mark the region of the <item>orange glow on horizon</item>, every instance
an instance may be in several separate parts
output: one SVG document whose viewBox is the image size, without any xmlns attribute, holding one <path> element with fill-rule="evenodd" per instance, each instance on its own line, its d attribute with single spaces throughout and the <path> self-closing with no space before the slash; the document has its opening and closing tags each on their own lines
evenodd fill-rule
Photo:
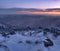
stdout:
<svg viewBox="0 0 60 51">
<path fill-rule="evenodd" d="M 60 15 L 60 12 L 52 11 L 47 12 L 49 11 L 45 12 L 47 11 L 44 12 L 32 12 L 28 11 L 25 11 L 21 12 L 16 12 L 19 14 L 35 14 L 46 15 Z"/>
<path fill-rule="evenodd" d="M 33 14 L 43 14 L 46 15 L 44 14 L 49 15 L 60 15 L 60 12 L 30 12 Z"/>
</svg>

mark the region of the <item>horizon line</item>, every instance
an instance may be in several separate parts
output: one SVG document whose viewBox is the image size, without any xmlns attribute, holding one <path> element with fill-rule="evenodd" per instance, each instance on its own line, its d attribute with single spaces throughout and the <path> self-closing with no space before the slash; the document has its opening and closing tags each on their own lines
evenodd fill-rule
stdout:
<svg viewBox="0 0 60 51">
<path fill-rule="evenodd" d="M 31 8 L 19 7 L 5 7 L 5 10 L 7 8 L 11 9 L 9 8 L 20 8 L 31 9 L 60 9 L 58 8 Z"/>
</svg>

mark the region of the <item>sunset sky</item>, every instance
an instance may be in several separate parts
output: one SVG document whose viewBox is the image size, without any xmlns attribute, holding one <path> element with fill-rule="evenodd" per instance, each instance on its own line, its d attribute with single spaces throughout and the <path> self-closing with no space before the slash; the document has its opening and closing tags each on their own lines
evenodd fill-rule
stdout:
<svg viewBox="0 0 60 51">
<path fill-rule="evenodd" d="M 54 10 L 54 8 L 60 8 L 60 0 L 0 0 L 0 8 L 34 8 L 39 9 L 43 9 L 44 11 L 45 12 L 41 11 L 43 12 L 39 11 L 41 12 L 37 11 L 32 12 L 28 10 L 29 11 L 21 11 L 23 12 L 19 11 L 14 11 L 14 12 L 10 10 L 9 13 L 11 13 L 15 14 L 13 13 L 18 13 L 18 14 L 22 13 L 27 14 L 51 14 L 56 15 L 54 14 L 59 15 L 60 15 L 60 9 Z M 0 14 L 3 13 L 1 14 L 5 13 L 8 13 L 7 11 L 0 11 L 1 13 Z M 49 9 L 53 8 L 52 12 L 51 10 L 49 11 L 44 10 L 50 8 Z M 14 10 L 15 9 L 13 9 L 13 10 Z"/>
<path fill-rule="evenodd" d="M 60 0 L 0 0 L 0 8 L 43 8 L 41 9 L 50 8 L 60 8 Z"/>
</svg>

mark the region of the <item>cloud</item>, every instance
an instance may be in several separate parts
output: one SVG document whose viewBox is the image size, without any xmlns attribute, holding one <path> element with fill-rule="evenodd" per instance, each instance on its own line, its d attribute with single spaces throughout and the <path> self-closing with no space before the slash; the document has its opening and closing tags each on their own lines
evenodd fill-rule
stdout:
<svg viewBox="0 0 60 51">
<path fill-rule="evenodd" d="M 56 8 L 46 9 L 41 9 L 29 8 L 4 8 L 6 9 L 2 8 L 0 10 L 0 14 L 39 14 L 43 15 L 41 14 L 46 15 L 60 15 L 60 8 Z"/>
</svg>

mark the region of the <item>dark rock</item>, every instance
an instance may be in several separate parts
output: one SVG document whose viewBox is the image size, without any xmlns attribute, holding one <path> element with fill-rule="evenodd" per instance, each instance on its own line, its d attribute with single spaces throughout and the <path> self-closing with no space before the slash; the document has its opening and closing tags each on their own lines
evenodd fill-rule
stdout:
<svg viewBox="0 0 60 51">
<path fill-rule="evenodd" d="M 49 39 L 45 39 L 47 40 L 42 42 L 44 42 L 44 46 L 46 47 L 53 46 L 53 42 Z"/>
<path fill-rule="evenodd" d="M 32 42 L 28 40 L 26 40 L 26 43 L 31 44 Z"/>
<path fill-rule="evenodd" d="M 41 42 L 37 40 L 36 42 L 35 40 L 35 44 L 40 44 Z"/>
</svg>

